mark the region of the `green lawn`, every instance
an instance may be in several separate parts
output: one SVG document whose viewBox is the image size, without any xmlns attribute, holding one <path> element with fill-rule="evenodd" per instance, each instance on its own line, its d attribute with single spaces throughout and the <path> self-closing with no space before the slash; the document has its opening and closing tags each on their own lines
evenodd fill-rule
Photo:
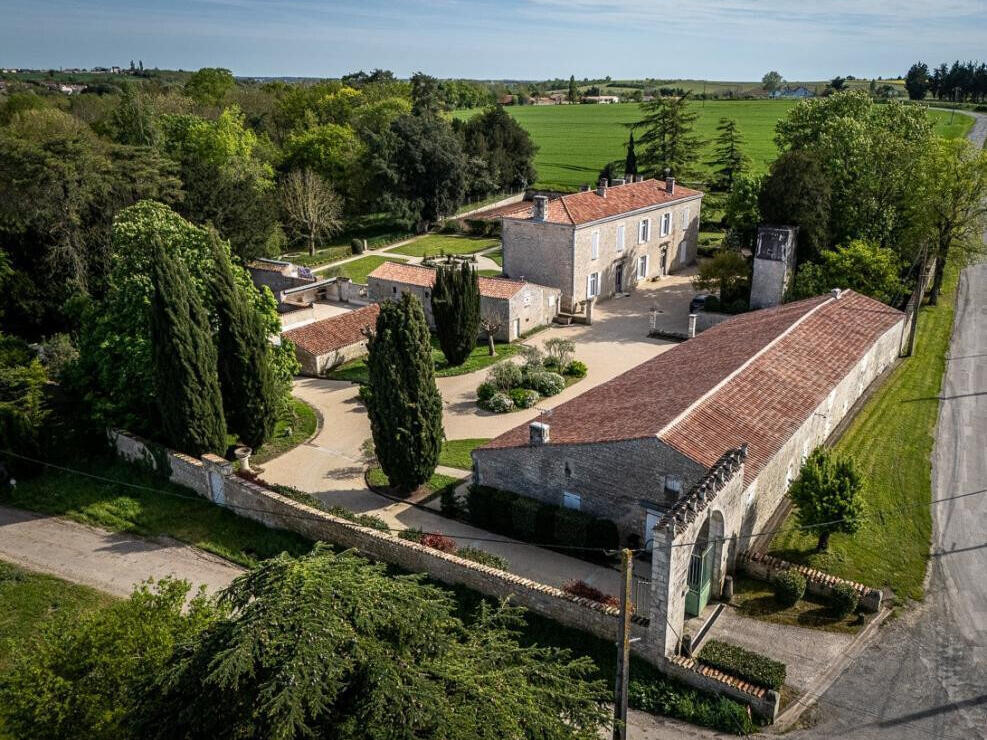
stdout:
<svg viewBox="0 0 987 740">
<path fill-rule="evenodd" d="M 249 566 L 283 551 L 302 554 L 310 549 L 311 543 L 298 535 L 269 528 L 215 505 L 186 488 L 172 484 L 149 472 L 117 460 L 105 460 L 75 467 L 114 481 L 107 482 L 76 474 L 51 469 L 37 477 L 20 480 L 14 491 L 0 495 L 0 503 L 62 517 L 111 530 L 150 537 L 167 536 L 191 544 L 242 565 Z"/>
<path fill-rule="evenodd" d="M 252 454 L 250 461 L 256 464 L 260 464 L 279 456 L 305 441 L 314 434 L 318 425 L 318 419 L 315 411 L 310 405 L 300 399 L 292 397 L 289 412 L 277 421 L 272 438 Z"/>
<path fill-rule="evenodd" d="M 375 255 L 368 255 L 358 259 L 338 265 L 332 268 L 330 274 L 337 274 L 344 277 L 347 277 L 355 283 L 366 284 L 370 273 L 379 266 L 386 262 L 405 262 L 404 258 Z"/>
<path fill-rule="evenodd" d="M 765 582 L 737 575 L 734 581 L 734 596 L 729 603 L 742 615 L 768 622 L 846 633 L 855 633 L 866 623 L 859 614 L 852 614 L 839 620 L 832 615 L 830 606 L 825 600 L 808 595 L 790 608 L 777 603 L 772 586 Z"/>
<path fill-rule="evenodd" d="M 435 367 L 435 373 L 437 377 L 450 377 L 478 371 L 517 353 L 519 345 L 508 343 L 496 343 L 496 355 L 490 357 L 488 347 L 485 342 L 478 344 L 464 363 L 459 366 L 448 366 L 437 340 L 433 335 L 432 340 L 432 356 Z M 369 380 L 365 358 L 348 362 L 328 373 L 326 377 L 333 380 L 344 380 L 357 383 L 365 383 Z"/>
<path fill-rule="evenodd" d="M 284 258 L 301 265 L 316 267 L 337 261 L 352 254 L 351 242 L 355 238 L 367 239 L 369 249 L 376 249 L 414 236 L 404 228 L 396 224 L 385 214 L 370 214 L 356 219 L 340 233 L 319 245 L 315 255 L 311 256 L 305 251 L 296 248 L 284 254 Z"/>
<path fill-rule="evenodd" d="M 510 106 L 505 109 L 527 130 L 539 148 L 534 161 L 539 177 L 534 187 L 574 191 L 583 183 L 594 183 L 601 168 L 609 161 L 624 159 L 629 124 L 641 120 L 640 106 L 634 102 L 609 105 Z M 697 135 L 708 142 L 715 138 L 718 121 L 723 117 L 735 119 L 746 142 L 745 151 L 752 159 L 754 172 L 763 172 L 778 153 L 773 141 L 775 124 L 798 102 L 793 100 L 736 100 L 732 101 L 695 101 L 692 106 L 699 114 L 695 129 Z M 947 126 L 950 112 L 930 111 L 941 135 L 960 136 L 972 125 L 972 118 L 960 122 L 958 112 L 953 126 Z M 471 118 L 477 111 L 460 110 L 452 115 L 461 118 Z M 703 148 L 702 159 L 709 159 L 712 147 L 709 143 Z"/>
<path fill-rule="evenodd" d="M 445 440 L 439 459 L 439 465 L 468 470 L 472 469 L 472 460 L 470 454 L 473 449 L 489 441 L 489 438 L 473 438 L 475 439 Z"/>
<path fill-rule="evenodd" d="M 400 254 L 414 257 L 435 256 L 442 254 L 471 254 L 495 247 L 500 245 L 500 238 L 472 237 L 449 234 L 431 234 L 418 239 L 389 251 L 389 254 Z"/>
<path fill-rule="evenodd" d="M 921 309 L 914 356 L 904 361 L 866 404 L 836 446 L 836 451 L 853 456 L 865 480 L 864 499 L 870 513 L 856 535 L 833 534 L 827 553 L 815 553 L 816 534 L 789 531 L 776 535 L 770 546 L 773 555 L 876 587 L 890 587 L 899 598 L 922 599 L 931 530 L 931 458 L 941 385 L 952 326 L 958 270 L 950 264 L 939 305 Z M 795 526 L 793 516 L 785 526 Z"/>
<path fill-rule="evenodd" d="M 453 489 L 463 479 L 439 473 L 434 473 L 424 485 L 430 492 L 427 500 L 433 499 L 436 496 L 441 495 L 444 489 L 448 488 Z M 379 488 L 388 488 L 390 484 L 382 469 L 378 466 L 374 466 L 369 469 L 367 473 L 367 479 L 370 485 Z"/>
<path fill-rule="evenodd" d="M 502 267 L 503 265 L 503 253 L 502 249 L 490 253 L 484 256 L 490 259 Z"/>
<path fill-rule="evenodd" d="M 485 277 L 499 277 L 503 274 L 501 269 L 482 269 L 477 271 L 478 276 Z"/>
<path fill-rule="evenodd" d="M 87 612 L 111 603 L 114 599 L 93 589 L 69 583 L 54 577 L 30 572 L 0 560 L 0 603 L 3 607 L 0 611 L 0 673 L 16 651 L 22 651 L 25 645 L 39 635 L 45 625 L 57 619 L 73 619 Z"/>
</svg>

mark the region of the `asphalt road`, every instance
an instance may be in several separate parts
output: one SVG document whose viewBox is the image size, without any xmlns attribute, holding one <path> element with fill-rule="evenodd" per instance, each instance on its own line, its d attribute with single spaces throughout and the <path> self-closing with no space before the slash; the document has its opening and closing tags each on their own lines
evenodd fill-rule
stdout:
<svg viewBox="0 0 987 740">
<path fill-rule="evenodd" d="M 851 738 L 865 740 L 906 740 L 910 738 L 987 738 L 987 263 L 966 268 L 961 275 L 952 340 L 942 393 L 933 464 L 933 499 L 972 494 L 933 506 L 933 547 L 926 601 L 883 629 L 878 641 L 862 653 L 805 716 L 818 722 L 810 729 L 791 735 L 798 738 Z M 982 145 L 987 134 L 987 116 L 980 114 L 970 138 Z"/>
</svg>

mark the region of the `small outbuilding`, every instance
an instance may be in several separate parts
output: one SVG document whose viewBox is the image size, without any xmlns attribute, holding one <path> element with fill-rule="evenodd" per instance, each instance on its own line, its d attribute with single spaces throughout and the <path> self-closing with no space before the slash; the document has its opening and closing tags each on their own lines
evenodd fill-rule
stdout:
<svg viewBox="0 0 987 740">
<path fill-rule="evenodd" d="M 481 315 L 486 316 L 497 316 L 500 320 L 500 329 L 493 337 L 499 341 L 513 341 L 530 331 L 551 322 L 559 311 L 560 290 L 524 281 L 504 278 L 478 277 L 481 299 Z M 434 328 L 434 320 L 431 310 L 431 291 L 435 281 L 436 270 L 428 267 L 390 262 L 385 262 L 376 268 L 368 277 L 368 297 L 375 302 L 398 299 L 402 293 L 410 293 L 416 296 L 422 304 L 430 327 Z"/>
<path fill-rule="evenodd" d="M 367 332 L 373 330 L 379 313 L 379 304 L 372 304 L 367 306 L 332 317 L 306 324 L 283 333 L 281 338 L 293 342 L 303 375 L 320 376 L 343 363 L 364 356 L 367 351 Z"/>
</svg>

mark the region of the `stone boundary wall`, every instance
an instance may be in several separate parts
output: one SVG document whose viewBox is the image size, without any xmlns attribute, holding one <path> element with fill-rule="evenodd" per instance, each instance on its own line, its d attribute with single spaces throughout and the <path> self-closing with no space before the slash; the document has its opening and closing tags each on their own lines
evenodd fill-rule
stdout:
<svg viewBox="0 0 987 740">
<path fill-rule="evenodd" d="M 523 191 L 511 195 L 493 203 L 489 203 L 456 215 L 447 217 L 450 220 L 459 220 L 474 217 L 478 215 L 482 216 L 484 212 L 500 208 L 517 203 L 521 203 L 525 198 L 525 191 Z"/>
<path fill-rule="evenodd" d="M 675 678 L 694 687 L 707 692 L 720 694 L 749 705 L 753 713 L 764 719 L 772 721 L 776 718 L 780 704 L 780 694 L 776 691 L 747 682 L 701 663 L 694 659 L 682 656 L 674 656 L 665 660 L 665 665 L 660 667 L 662 671 Z"/>
<path fill-rule="evenodd" d="M 110 430 L 107 435 L 122 459 L 157 470 L 166 465 L 170 481 L 189 488 L 216 504 L 270 527 L 291 531 L 313 540 L 321 540 L 359 551 L 371 559 L 396 565 L 410 572 L 424 573 L 444 583 L 465 586 L 495 598 L 510 598 L 512 603 L 571 627 L 585 631 L 606 640 L 617 640 L 619 610 L 585 598 L 573 596 L 555 587 L 535 582 L 517 575 L 477 563 L 372 529 L 361 526 L 297 502 L 262 486 L 234 475 L 232 463 L 216 455 L 206 454 L 199 460 L 118 430 Z M 777 713 L 777 700 L 771 706 L 770 697 L 740 688 L 736 679 L 723 675 L 713 675 L 677 665 L 655 651 L 648 639 L 648 620 L 636 615 L 632 621 L 632 650 L 664 672 L 690 686 L 709 693 L 721 694 L 750 705 L 755 713 L 773 721 Z"/>
<path fill-rule="evenodd" d="M 738 557 L 738 566 L 748 574 L 758 579 L 771 582 L 777 573 L 787 570 L 795 570 L 806 578 L 808 593 L 825 598 L 831 597 L 833 589 L 837 584 L 848 584 L 856 590 L 860 597 L 860 606 L 870 612 L 880 611 L 883 595 L 881 591 L 857 582 L 846 580 L 803 565 L 797 565 L 769 555 L 746 551 Z"/>
<path fill-rule="evenodd" d="M 696 334 L 700 333 L 718 324 L 735 317 L 741 314 L 730 314 L 715 312 L 700 311 L 696 313 Z"/>
</svg>

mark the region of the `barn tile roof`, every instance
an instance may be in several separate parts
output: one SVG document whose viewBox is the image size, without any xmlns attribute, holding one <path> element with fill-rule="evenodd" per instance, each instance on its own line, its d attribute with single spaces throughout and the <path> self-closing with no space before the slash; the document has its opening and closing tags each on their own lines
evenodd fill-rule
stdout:
<svg viewBox="0 0 987 740">
<path fill-rule="evenodd" d="M 281 336 L 291 341 L 299 348 L 315 356 L 322 355 L 365 340 L 364 331 L 374 328 L 380 308 L 377 303 L 321 320 L 284 332 Z"/>
<path fill-rule="evenodd" d="M 903 313 L 853 291 L 844 291 L 838 299 L 827 295 L 744 314 L 724 322 L 609 381 L 561 405 L 538 419 L 551 426 L 551 444 L 581 444 L 656 437 L 707 468 L 711 466 L 728 450 L 749 444 L 745 476 L 753 478 L 880 336 L 902 319 Z M 528 442 L 528 424 L 524 424 L 492 440 L 480 450 L 525 446 Z"/>
<path fill-rule="evenodd" d="M 432 287 L 435 281 L 436 269 L 419 265 L 405 264 L 393 262 L 384 262 L 373 271 L 367 277 L 413 285 L 421 287 Z M 509 299 L 525 286 L 524 281 L 501 278 L 486 277 L 482 276 L 478 278 L 480 294 L 484 297 L 502 299 Z"/>
<path fill-rule="evenodd" d="M 547 201 L 545 222 L 580 225 L 646 208 L 673 203 L 703 195 L 702 192 L 675 183 L 674 193 L 667 193 L 665 180 L 648 179 L 642 181 L 608 187 L 605 197 L 598 195 L 595 189 L 566 195 Z M 515 211 L 504 214 L 504 218 L 531 220 L 533 204 L 526 203 Z"/>
</svg>

